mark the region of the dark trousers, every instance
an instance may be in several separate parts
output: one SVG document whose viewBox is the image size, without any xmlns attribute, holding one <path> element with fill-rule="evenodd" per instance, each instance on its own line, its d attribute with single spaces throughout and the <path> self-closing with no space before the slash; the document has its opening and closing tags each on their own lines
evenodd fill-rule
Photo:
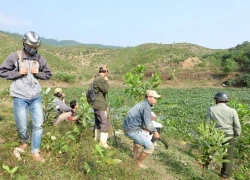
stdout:
<svg viewBox="0 0 250 180">
<path fill-rule="evenodd" d="M 154 135 L 151 140 L 152 143 L 156 142 L 158 140 L 154 138 Z M 157 131 L 160 135 L 160 128 L 156 128 Z"/>
<path fill-rule="evenodd" d="M 222 164 L 221 175 L 221 176 L 225 178 L 229 178 L 232 174 L 233 157 L 233 155 L 235 144 L 235 137 L 234 139 L 233 135 L 228 135 L 225 137 L 232 137 L 229 141 L 228 140 L 230 147 L 227 148 L 227 154 L 223 159 L 229 160 L 231 162 L 226 162 Z"/>
<path fill-rule="evenodd" d="M 107 133 L 109 129 L 109 122 L 106 115 L 105 116 L 105 111 L 102 111 L 94 109 L 95 123 L 95 129 L 100 129 L 102 133 L 103 132 Z"/>
</svg>

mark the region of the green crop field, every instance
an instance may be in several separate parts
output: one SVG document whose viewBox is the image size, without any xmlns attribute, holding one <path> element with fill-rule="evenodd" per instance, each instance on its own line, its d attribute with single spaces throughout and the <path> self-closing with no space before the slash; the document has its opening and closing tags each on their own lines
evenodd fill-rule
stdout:
<svg viewBox="0 0 250 180">
<path fill-rule="evenodd" d="M 12 112 L 12 101 L 6 89 L 2 89 L 0 93 L 0 98 L 2 107 L 0 111 L 0 129 L 1 145 L 0 149 L 1 155 L 1 164 L 5 164 L 11 168 L 18 167 L 17 171 L 13 175 L 16 179 L 20 178 L 27 179 L 128 179 L 200 179 L 202 170 L 190 152 L 188 133 L 194 131 L 195 127 L 203 121 L 208 107 L 214 104 L 213 96 L 218 91 L 222 91 L 228 93 L 232 101 L 236 100 L 242 103 L 248 103 L 250 99 L 249 89 L 217 88 L 190 88 L 184 89 L 168 88 L 157 90 L 162 96 L 154 110 L 160 118 L 160 122 L 164 125 L 163 136 L 170 146 L 168 150 L 164 149 L 164 146 L 160 144 L 156 147 L 155 153 L 146 161 L 147 165 L 153 167 L 147 170 L 138 170 L 133 162 L 131 148 L 133 143 L 123 135 L 117 136 L 117 146 L 113 135 L 109 139 L 109 143 L 112 147 L 112 158 L 119 158 L 122 162 L 114 165 L 105 163 L 100 160 L 101 156 L 96 153 L 92 130 L 88 128 L 83 128 L 81 124 L 77 126 L 69 122 L 64 122 L 59 127 L 54 127 L 45 122 L 44 129 L 44 135 L 42 143 L 42 153 L 46 159 L 46 163 L 42 165 L 32 161 L 28 152 L 20 162 L 12 155 L 13 149 L 19 144 Z M 111 116 L 115 131 L 122 129 L 121 125 L 127 110 L 134 104 L 132 100 L 125 95 L 124 89 L 112 88 L 109 93 L 108 97 L 111 107 Z M 85 89 L 84 88 L 63 88 L 68 101 L 75 99 L 79 102 Z M 218 179 L 218 164 L 213 164 L 206 174 L 205 179 Z M 2 169 L 0 172 L 2 179 L 7 179 L 11 176 Z M 237 168 L 234 172 L 235 178 L 237 174 Z M 69 135 L 75 137 L 71 139 Z M 235 157 L 239 156 L 236 153 Z M 101 161 L 99 164 L 97 160 Z"/>
</svg>

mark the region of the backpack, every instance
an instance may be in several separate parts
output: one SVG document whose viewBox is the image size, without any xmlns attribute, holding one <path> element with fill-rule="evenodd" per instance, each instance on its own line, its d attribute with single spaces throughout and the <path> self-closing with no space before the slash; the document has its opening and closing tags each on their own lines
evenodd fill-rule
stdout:
<svg viewBox="0 0 250 180">
<path fill-rule="evenodd" d="M 94 101 L 95 102 L 97 95 L 95 91 L 93 86 L 93 82 L 92 82 L 89 87 L 86 93 L 87 101 L 90 105 L 93 105 Z"/>
<path fill-rule="evenodd" d="M 17 62 L 18 67 L 18 71 L 23 68 L 25 68 L 26 70 L 27 66 L 27 60 L 23 59 L 22 58 L 22 50 L 17 50 L 19 51 L 16 51 L 18 55 L 18 64 Z M 38 72 L 38 66 L 39 68 L 38 61 L 36 60 L 32 60 L 32 68 L 36 68 L 37 70 L 37 74 Z"/>
</svg>

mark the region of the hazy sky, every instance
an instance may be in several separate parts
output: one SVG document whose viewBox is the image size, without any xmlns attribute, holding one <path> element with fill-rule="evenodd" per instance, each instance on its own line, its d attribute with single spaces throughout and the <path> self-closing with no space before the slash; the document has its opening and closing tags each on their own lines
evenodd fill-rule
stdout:
<svg viewBox="0 0 250 180">
<path fill-rule="evenodd" d="M 250 0 L 209 0 L 205 1 L 201 0 L 104 0 L 91 0 L 87 1 L 83 0 L 43 0 L 37 1 L 25 0 L 21 1 L 11 0 L 0 0 L 0 30 L 22 34 L 30 30 L 37 32 L 41 37 L 59 40 L 75 40 L 82 43 L 98 44 L 120 46 L 136 46 L 145 43 L 158 43 L 167 44 L 184 42 L 191 43 L 214 49 L 223 49 L 233 47 L 245 41 L 250 41 Z"/>
</svg>

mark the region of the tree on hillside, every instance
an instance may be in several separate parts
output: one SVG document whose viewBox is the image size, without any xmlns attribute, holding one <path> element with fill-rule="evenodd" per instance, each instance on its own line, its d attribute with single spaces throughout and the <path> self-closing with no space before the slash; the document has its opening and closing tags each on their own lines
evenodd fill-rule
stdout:
<svg viewBox="0 0 250 180">
<path fill-rule="evenodd" d="M 143 65 L 138 65 L 134 70 L 134 71 L 126 73 L 125 78 L 125 82 L 126 86 L 125 93 L 130 96 L 138 102 L 142 100 L 143 100 L 146 90 L 150 89 L 154 89 L 158 87 L 161 81 L 160 75 L 157 73 L 152 75 L 149 79 L 145 79 L 145 66 Z"/>
<path fill-rule="evenodd" d="M 238 69 L 238 65 L 234 60 L 233 58 L 228 58 L 223 61 L 222 62 L 222 70 L 227 74 L 228 74 Z"/>
</svg>

